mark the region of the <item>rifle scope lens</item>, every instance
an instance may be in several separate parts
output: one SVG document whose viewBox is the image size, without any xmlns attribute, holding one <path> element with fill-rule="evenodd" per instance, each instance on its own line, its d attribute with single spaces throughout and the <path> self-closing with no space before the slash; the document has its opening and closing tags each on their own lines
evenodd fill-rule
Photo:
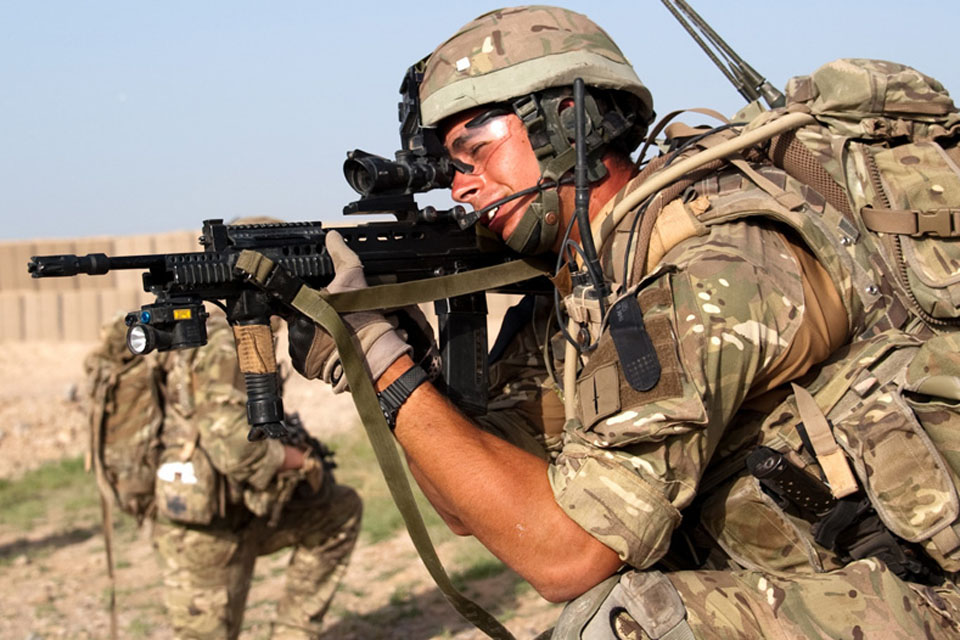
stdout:
<svg viewBox="0 0 960 640">
<path fill-rule="evenodd" d="M 156 340 L 152 328 L 142 325 L 134 325 L 128 328 L 126 339 L 127 346 L 131 353 L 138 355 L 143 355 L 153 350 L 156 344 Z"/>
</svg>

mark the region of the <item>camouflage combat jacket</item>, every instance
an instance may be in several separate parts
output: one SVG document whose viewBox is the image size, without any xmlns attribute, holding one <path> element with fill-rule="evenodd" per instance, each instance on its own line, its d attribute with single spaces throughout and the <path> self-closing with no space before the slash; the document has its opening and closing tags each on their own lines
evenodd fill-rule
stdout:
<svg viewBox="0 0 960 640">
<path fill-rule="evenodd" d="M 784 207 L 775 197 L 738 172 L 727 170 L 700 177 L 694 188 L 697 197 L 669 203 L 689 219 L 689 232 L 664 250 L 652 266 L 633 269 L 623 289 L 636 295 L 663 371 L 656 387 L 644 393 L 633 390 L 622 376 L 609 331 L 603 331 L 588 307 L 579 309 L 598 347 L 583 358 L 576 389 L 578 420 L 567 425 L 548 472 L 557 502 L 574 521 L 617 552 L 628 565 L 643 569 L 664 558 L 685 513 L 696 530 L 752 550 L 736 556 L 756 559 L 750 568 L 814 572 L 836 565 L 829 552 L 809 554 L 809 530 L 794 527 L 786 544 L 782 535 L 772 536 L 763 512 L 768 505 L 760 495 L 747 505 L 727 501 L 731 477 L 746 477 L 742 454 L 757 443 L 763 414 L 755 409 L 775 407 L 782 383 L 800 376 L 852 336 L 880 326 L 889 315 L 877 292 L 854 290 L 864 276 L 863 265 L 829 245 L 815 255 L 804 247 L 817 232 L 801 233 L 799 228 L 806 218 Z M 815 224 L 828 224 L 835 212 L 814 193 L 772 166 L 756 167 L 782 190 L 800 195 L 806 207 L 819 212 Z M 616 284 L 633 216 L 628 215 L 600 251 L 605 272 Z M 557 388 L 541 357 L 539 372 L 525 375 L 528 404 L 539 402 Z M 522 387 L 523 367 L 513 367 L 514 381 L 499 380 L 490 404 L 517 402 L 515 390 Z M 529 330 L 514 339 L 510 359 L 529 368 L 543 340 L 533 349 Z M 738 565 L 718 545 L 707 542 L 713 568 Z M 804 301 L 817 295 L 816 288 L 832 290 L 832 297 L 808 308 Z M 798 225 L 778 224 L 775 216 L 757 216 L 765 210 L 795 217 Z M 736 532 L 723 529 L 728 507 L 739 515 Z M 842 317 L 818 321 L 810 315 L 826 310 Z M 631 182 L 601 213 L 600 217 L 637 184 Z M 574 293 L 565 300 L 568 310 L 575 309 Z M 698 219 L 716 217 L 707 225 Z M 775 557 L 788 554 L 788 563 Z"/>
<path fill-rule="evenodd" d="M 250 443 L 247 439 L 244 381 L 237 360 L 232 331 L 223 317 L 212 316 L 208 322 L 208 344 L 197 349 L 163 353 L 162 364 L 165 371 L 165 416 L 162 437 L 164 451 L 158 471 L 158 505 L 161 515 L 177 516 L 175 510 L 165 509 L 164 501 L 183 499 L 198 514 L 192 517 L 184 515 L 183 520 L 203 523 L 204 515 L 237 518 L 236 508 L 242 506 L 257 515 L 265 515 L 278 509 L 298 479 L 294 471 L 277 475 L 284 458 L 284 446 L 273 438 Z M 187 462 L 193 466 L 193 483 L 188 488 L 180 484 L 163 496 L 164 464 L 175 470 Z"/>
</svg>

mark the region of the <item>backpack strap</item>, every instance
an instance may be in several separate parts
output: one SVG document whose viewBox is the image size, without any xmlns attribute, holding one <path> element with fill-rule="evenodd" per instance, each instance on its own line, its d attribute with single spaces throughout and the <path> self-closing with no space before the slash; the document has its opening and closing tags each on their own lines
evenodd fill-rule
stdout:
<svg viewBox="0 0 960 640">
<path fill-rule="evenodd" d="M 89 417 L 91 433 L 89 455 L 99 491 L 107 571 L 110 583 L 109 592 L 110 635 L 111 640 L 118 640 L 118 624 L 116 606 L 116 580 L 113 555 L 113 503 L 116 497 L 105 475 L 103 465 L 103 423 L 108 390 L 116 381 L 121 372 L 129 368 L 129 364 L 119 371 L 114 371 L 107 374 L 104 369 L 102 362 L 96 378 L 93 402 Z"/>
<path fill-rule="evenodd" d="M 867 228 L 875 232 L 914 236 L 956 237 L 960 236 L 960 208 L 945 208 L 926 211 L 879 208 L 864 206 L 860 212 L 864 223 Z"/>
</svg>

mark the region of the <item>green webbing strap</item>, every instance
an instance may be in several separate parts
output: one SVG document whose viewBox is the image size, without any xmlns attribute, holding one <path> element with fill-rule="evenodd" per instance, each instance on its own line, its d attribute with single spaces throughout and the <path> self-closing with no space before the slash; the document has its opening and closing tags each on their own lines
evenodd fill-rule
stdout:
<svg viewBox="0 0 960 640">
<path fill-rule="evenodd" d="M 323 294 L 330 304 L 340 313 L 378 309 L 390 309 L 492 289 L 552 273 L 552 269 L 546 262 L 525 258 L 466 272 L 397 284 L 376 285 L 362 289 L 332 294 Z"/>
<path fill-rule="evenodd" d="M 372 383 L 363 364 L 363 359 L 336 309 L 316 290 L 303 286 L 290 306 L 311 318 L 334 338 L 355 404 L 393 498 L 403 518 L 410 536 L 425 566 L 446 598 L 458 612 L 492 638 L 513 640 L 514 636 L 489 613 L 457 591 L 450 581 L 436 553 L 416 504 L 396 447 L 395 441 L 386 424 Z"/>
<path fill-rule="evenodd" d="M 416 503 L 397 450 L 395 441 L 386 424 L 372 383 L 363 364 L 363 359 L 332 301 L 335 297 L 340 305 L 364 305 L 351 310 L 404 306 L 448 295 L 442 292 L 458 291 L 449 295 L 458 295 L 465 284 L 473 286 L 481 282 L 469 273 L 430 279 L 430 287 L 423 287 L 420 282 L 372 287 L 364 291 L 377 290 L 377 297 L 341 295 L 329 296 L 303 284 L 289 305 L 318 324 L 334 339 L 353 399 L 393 499 L 404 520 L 408 532 L 423 563 L 448 602 L 465 618 L 492 638 L 499 640 L 515 640 L 513 635 L 487 611 L 458 592 L 445 572 L 432 544 Z M 274 263 L 261 254 L 248 250 L 241 253 L 235 267 L 248 274 L 255 283 L 263 287 L 272 270 Z M 527 269 L 512 267 L 513 279 L 502 283 L 516 282 L 544 272 L 538 269 L 530 276 Z M 495 286 L 484 280 L 479 288 L 462 291 L 466 293 Z M 449 280 L 459 279 L 460 284 L 440 283 Z M 525 263 L 519 261 L 499 266 Z"/>
</svg>

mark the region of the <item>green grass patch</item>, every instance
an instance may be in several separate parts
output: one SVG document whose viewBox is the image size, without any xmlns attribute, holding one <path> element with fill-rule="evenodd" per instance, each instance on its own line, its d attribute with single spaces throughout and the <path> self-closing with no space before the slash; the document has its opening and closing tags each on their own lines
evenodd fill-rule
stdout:
<svg viewBox="0 0 960 640">
<path fill-rule="evenodd" d="M 502 574 L 508 568 L 504 564 L 484 547 L 474 538 L 465 538 L 458 541 L 452 565 L 458 568 L 450 574 L 451 581 L 458 590 L 464 589 L 469 583 Z"/>
<path fill-rule="evenodd" d="M 49 602 L 45 602 L 35 606 L 34 611 L 34 616 L 39 619 L 60 618 L 62 615 L 53 603 Z"/>
<path fill-rule="evenodd" d="M 15 480 L 0 480 L 0 524 L 22 531 L 29 531 L 37 521 L 47 521 L 49 512 L 61 511 L 68 516 L 72 526 L 95 523 L 99 517 L 99 498 L 93 477 L 84 471 L 82 458 L 78 457 L 47 464 Z"/>
<path fill-rule="evenodd" d="M 357 425 L 354 430 L 328 438 L 327 443 L 336 453 L 337 468 L 335 472 L 338 482 L 353 487 L 363 499 L 364 507 L 361 535 L 367 543 L 375 543 L 391 537 L 404 529 L 403 519 L 395 505 L 370 444 L 361 426 Z M 419 489 L 408 470 L 406 476 L 413 490 L 416 502 L 432 539 L 435 544 L 456 537 L 449 530 Z"/>
<path fill-rule="evenodd" d="M 150 621 L 147 620 L 140 616 L 136 616 L 127 626 L 127 630 L 129 637 L 136 638 L 141 638 L 148 637 L 153 630 L 155 625 Z"/>
<path fill-rule="evenodd" d="M 394 590 L 389 599 L 389 604 L 392 609 L 390 616 L 395 619 L 401 619 L 417 617 L 422 613 L 417 603 L 416 598 L 412 593 L 408 585 L 401 585 Z"/>
</svg>

